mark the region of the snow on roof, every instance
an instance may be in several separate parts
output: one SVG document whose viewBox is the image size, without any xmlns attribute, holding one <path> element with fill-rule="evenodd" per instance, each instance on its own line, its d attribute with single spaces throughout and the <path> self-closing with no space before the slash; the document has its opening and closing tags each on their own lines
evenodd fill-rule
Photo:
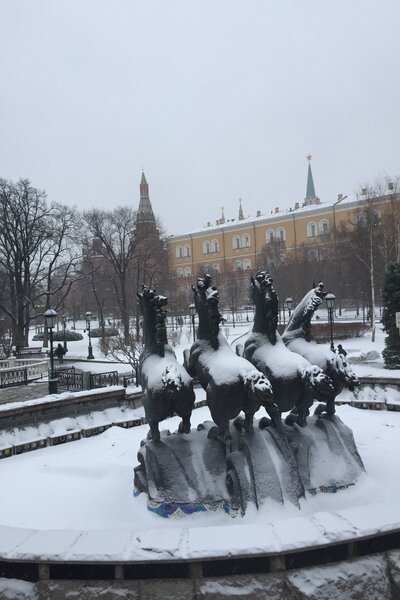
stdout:
<svg viewBox="0 0 400 600">
<path fill-rule="evenodd" d="M 244 229 L 251 225 L 265 224 L 269 222 L 273 223 L 285 219 L 290 219 L 298 215 L 315 212 L 324 212 L 328 209 L 332 210 L 335 206 L 339 209 L 344 205 L 349 205 L 360 202 L 362 199 L 355 194 L 348 196 L 344 196 L 340 199 L 301 206 L 298 208 L 293 208 L 278 212 L 273 212 L 269 215 L 262 214 L 255 217 L 249 217 L 239 221 L 236 219 L 229 220 L 224 223 L 204 226 L 190 231 L 189 232 L 172 235 L 167 239 L 171 240 L 188 237 L 191 235 L 207 235 L 211 233 L 229 229 Z"/>
</svg>

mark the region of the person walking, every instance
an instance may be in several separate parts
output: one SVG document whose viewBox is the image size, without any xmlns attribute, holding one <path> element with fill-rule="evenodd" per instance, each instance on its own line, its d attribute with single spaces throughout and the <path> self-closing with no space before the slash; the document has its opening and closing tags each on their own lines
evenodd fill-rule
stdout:
<svg viewBox="0 0 400 600">
<path fill-rule="evenodd" d="M 59 343 L 57 347 L 54 352 L 55 355 L 57 356 L 59 363 L 63 363 L 63 359 L 65 352 L 65 351 L 62 345 Z"/>
</svg>

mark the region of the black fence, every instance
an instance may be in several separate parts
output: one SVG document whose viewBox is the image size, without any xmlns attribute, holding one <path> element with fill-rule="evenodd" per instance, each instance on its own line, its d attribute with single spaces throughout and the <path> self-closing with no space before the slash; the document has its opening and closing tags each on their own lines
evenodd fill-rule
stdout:
<svg viewBox="0 0 400 600">
<path fill-rule="evenodd" d="M 74 367 L 61 367 L 57 369 L 56 368 L 55 373 L 58 380 L 58 391 L 80 391 L 84 389 L 83 373 L 76 373 Z"/>
<path fill-rule="evenodd" d="M 16 367 L 0 372 L 0 388 L 15 387 L 13 386 L 28 385 L 27 369 L 26 367 Z"/>
<path fill-rule="evenodd" d="M 90 374 L 90 389 L 95 389 L 110 386 L 118 385 L 118 371 L 109 371 L 111 372 L 100 373 L 96 373 Z"/>
</svg>

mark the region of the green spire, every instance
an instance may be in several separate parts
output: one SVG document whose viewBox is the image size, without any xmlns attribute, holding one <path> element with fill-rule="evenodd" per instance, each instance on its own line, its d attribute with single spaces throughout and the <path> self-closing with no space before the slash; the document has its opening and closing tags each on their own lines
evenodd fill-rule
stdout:
<svg viewBox="0 0 400 600">
<path fill-rule="evenodd" d="M 309 160 L 308 169 L 307 183 L 306 194 L 306 199 L 310 199 L 316 197 L 314 184 L 310 161 L 310 159 L 307 160 Z"/>
</svg>

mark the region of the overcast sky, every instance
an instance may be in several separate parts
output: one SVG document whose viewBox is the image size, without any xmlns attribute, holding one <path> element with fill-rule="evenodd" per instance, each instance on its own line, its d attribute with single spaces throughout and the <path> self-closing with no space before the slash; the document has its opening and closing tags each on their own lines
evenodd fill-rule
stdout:
<svg viewBox="0 0 400 600">
<path fill-rule="evenodd" d="M 388 0 L 268 0 L 0 0 L 0 136 L 0 176 L 8 179 L 29 178 L 34 186 L 47 190 L 50 198 L 82 208 L 111 208 L 123 204 L 138 205 L 141 168 L 146 172 L 154 211 L 161 217 L 168 234 L 189 231 L 219 217 L 223 205 L 226 218 L 237 217 L 239 196 L 243 201 L 244 216 L 268 212 L 276 206 L 284 209 L 305 198 L 307 153 L 311 153 L 316 192 L 322 201 L 334 199 L 339 192 L 349 194 L 379 173 L 400 174 L 400 1 Z"/>
</svg>

